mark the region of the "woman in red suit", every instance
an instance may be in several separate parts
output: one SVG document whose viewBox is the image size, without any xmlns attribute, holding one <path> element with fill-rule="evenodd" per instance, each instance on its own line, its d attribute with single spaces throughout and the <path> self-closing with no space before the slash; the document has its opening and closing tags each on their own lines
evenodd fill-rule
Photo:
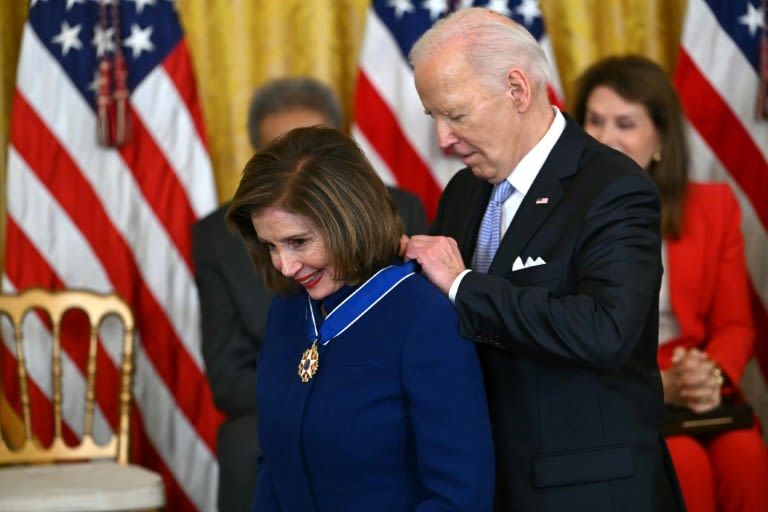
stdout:
<svg viewBox="0 0 768 512">
<path fill-rule="evenodd" d="M 751 314 L 739 206 L 729 186 L 724 183 L 695 183 L 688 180 L 688 157 L 683 128 L 683 114 L 673 85 L 659 66 L 642 56 L 609 57 L 590 67 L 580 78 L 574 109 L 575 118 L 593 137 L 631 157 L 651 174 L 658 187 L 662 206 L 663 260 L 665 269 L 660 292 L 659 330 L 659 359 L 666 403 L 686 407 L 696 412 L 706 412 L 720 405 L 724 397 L 740 393 L 738 387 L 745 365 L 752 355 L 755 335 Z M 768 511 L 768 454 L 756 420 L 753 429 L 735 429 L 705 439 L 679 435 L 666 438 L 689 512 Z"/>
</svg>

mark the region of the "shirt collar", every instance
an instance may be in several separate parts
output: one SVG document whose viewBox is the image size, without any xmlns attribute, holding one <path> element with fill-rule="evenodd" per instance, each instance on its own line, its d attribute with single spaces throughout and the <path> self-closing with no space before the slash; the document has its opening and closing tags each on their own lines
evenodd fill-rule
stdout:
<svg viewBox="0 0 768 512">
<path fill-rule="evenodd" d="M 565 118 L 556 106 L 552 106 L 555 113 L 554 119 L 547 131 L 537 144 L 524 156 L 513 170 L 507 179 L 514 187 L 518 191 L 525 195 L 527 193 L 542 167 L 552 149 L 565 129 L 566 123 Z"/>
</svg>

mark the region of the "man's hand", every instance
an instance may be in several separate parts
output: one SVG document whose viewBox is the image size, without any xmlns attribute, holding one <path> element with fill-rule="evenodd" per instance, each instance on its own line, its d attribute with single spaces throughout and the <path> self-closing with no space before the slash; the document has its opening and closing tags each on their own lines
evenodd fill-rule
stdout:
<svg viewBox="0 0 768 512">
<path fill-rule="evenodd" d="M 453 238 L 438 236 L 415 235 L 410 238 L 405 249 L 405 260 L 417 260 L 421 267 L 423 274 L 445 294 L 447 295 L 452 284 L 458 275 L 466 269 L 456 242 Z"/>
<path fill-rule="evenodd" d="M 403 234 L 400 239 L 400 246 L 399 253 L 398 253 L 401 258 L 405 259 L 405 254 L 406 248 L 410 239 L 406 234 Z"/>
</svg>

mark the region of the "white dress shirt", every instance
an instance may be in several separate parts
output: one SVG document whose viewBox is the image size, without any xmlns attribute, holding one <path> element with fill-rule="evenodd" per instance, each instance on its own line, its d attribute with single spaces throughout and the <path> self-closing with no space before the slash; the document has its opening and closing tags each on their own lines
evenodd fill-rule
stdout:
<svg viewBox="0 0 768 512">
<path fill-rule="evenodd" d="M 668 258 L 666 245 L 662 240 L 662 262 L 664 270 L 662 276 L 659 301 L 659 346 L 677 338 L 680 336 L 680 327 L 672 308 L 670 286 L 668 268 Z"/>
<path fill-rule="evenodd" d="M 556 106 L 552 106 L 555 114 L 554 120 L 545 134 L 539 141 L 517 164 L 506 178 L 514 188 L 514 192 L 504 203 L 502 209 L 502 222 L 500 238 L 502 240 L 525 196 L 533 183 L 554 146 L 564 131 L 566 124 L 565 118 Z M 449 298 L 453 303 L 462 278 L 472 269 L 466 269 L 456 277 L 449 290 Z"/>
</svg>

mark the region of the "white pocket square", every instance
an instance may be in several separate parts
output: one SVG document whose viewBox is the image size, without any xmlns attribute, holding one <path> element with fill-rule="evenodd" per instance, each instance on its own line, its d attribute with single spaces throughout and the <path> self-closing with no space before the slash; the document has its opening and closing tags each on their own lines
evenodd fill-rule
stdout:
<svg viewBox="0 0 768 512">
<path fill-rule="evenodd" d="M 524 264 L 521 257 L 517 257 L 514 262 L 512 267 L 512 271 L 516 271 L 532 267 L 541 265 L 545 265 L 546 263 L 540 256 L 535 259 L 528 257 Z"/>
</svg>

